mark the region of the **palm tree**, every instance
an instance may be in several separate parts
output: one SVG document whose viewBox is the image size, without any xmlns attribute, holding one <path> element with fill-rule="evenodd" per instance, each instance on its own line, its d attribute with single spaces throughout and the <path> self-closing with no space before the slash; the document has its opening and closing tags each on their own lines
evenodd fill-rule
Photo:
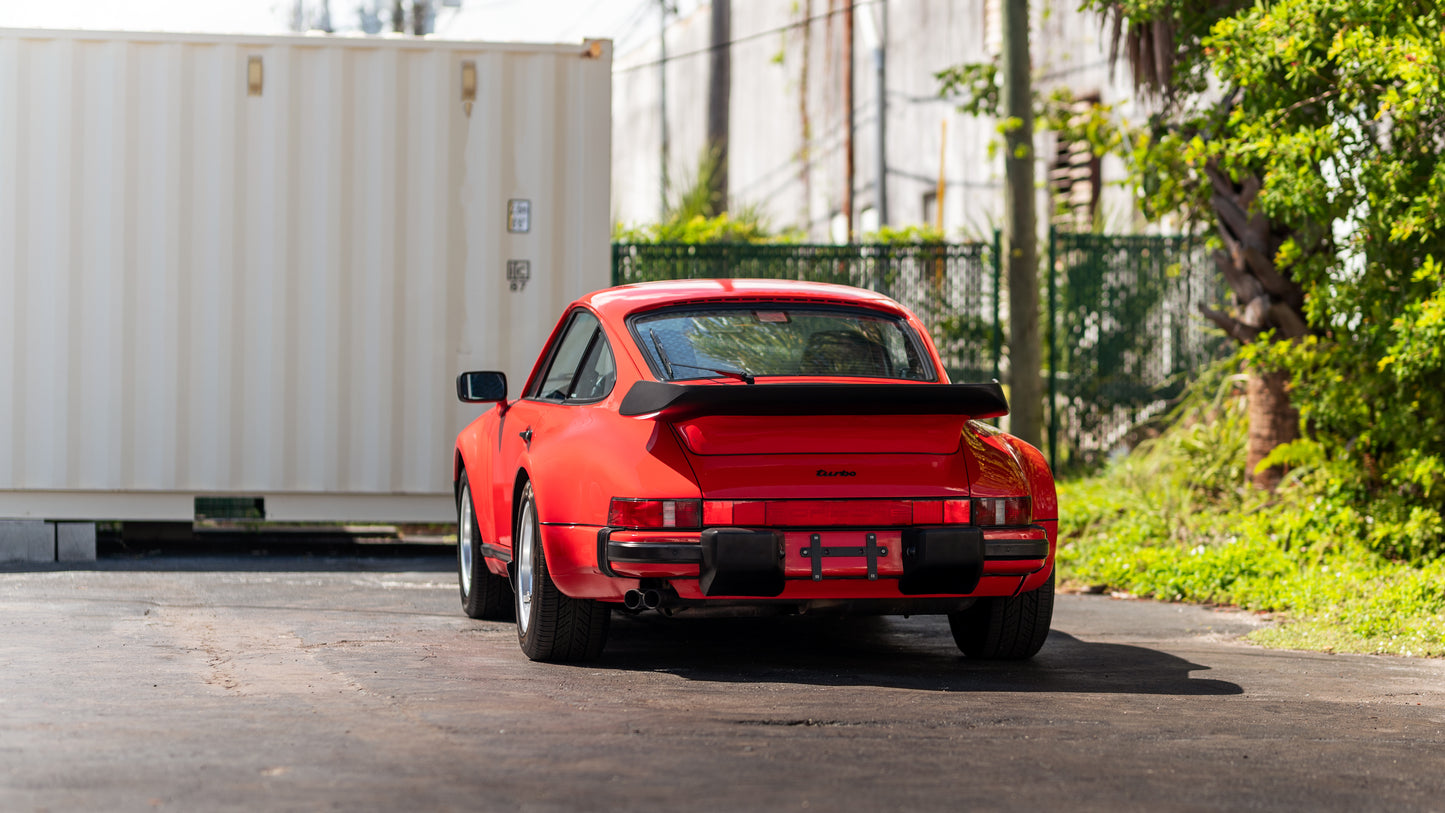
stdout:
<svg viewBox="0 0 1445 813">
<path fill-rule="evenodd" d="M 1208 141 L 1210 123 L 1223 122 L 1242 89 L 1229 89 L 1222 94 L 1209 88 L 1203 40 L 1213 22 L 1244 7 L 1240 0 L 1166 0 L 1144 10 L 1112 0 L 1097 3 L 1110 29 L 1111 63 L 1117 64 L 1121 57 L 1129 66 L 1137 89 L 1158 103 L 1155 128 L 1186 128 Z M 1211 160 L 1195 182 L 1203 185 L 1223 247 L 1214 252 L 1214 261 L 1235 296 L 1230 312 L 1201 305 L 1202 314 L 1243 345 L 1271 332 L 1274 341 L 1290 341 L 1307 335 L 1303 290 L 1287 270 L 1281 271 L 1274 261 L 1280 247 L 1291 234 L 1252 207 L 1263 184 L 1254 174 L 1235 178 Z M 1257 486 L 1273 489 L 1284 475 L 1278 468 L 1254 473 L 1259 462 L 1276 446 L 1299 437 L 1299 414 L 1290 402 L 1287 373 L 1257 368 L 1250 373 L 1246 390 L 1249 420 L 1246 466 Z M 1317 249 L 1329 246 L 1327 233 L 1311 241 Z M 1209 114 L 1189 116 L 1203 105 Z"/>
</svg>

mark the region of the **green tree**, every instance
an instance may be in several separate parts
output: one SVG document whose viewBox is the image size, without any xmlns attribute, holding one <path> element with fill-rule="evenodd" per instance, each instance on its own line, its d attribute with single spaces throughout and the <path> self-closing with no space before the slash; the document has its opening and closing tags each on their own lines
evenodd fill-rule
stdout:
<svg viewBox="0 0 1445 813">
<path fill-rule="evenodd" d="M 1082 114 L 1067 87 L 1054 90 L 1048 97 L 1034 97 L 1041 128 L 1057 131 L 1062 139 L 1087 141 L 1099 156 L 1111 150 L 1124 156 L 1145 215 L 1180 219 L 1191 232 L 1217 228 L 1220 245 L 1213 258 L 1236 297 L 1233 310 L 1202 308 L 1205 315 L 1242 344 L 1267 336 L 1273 339 L 1297 339 L 1308 331 L 1303 312 L 1303 292 L 1287 270 L 1274 265 L 1275 250 L 1290 236 L 1280 226 L 1251 208 L 1261 180 L 1246 173 L 1235 177 L 1214 162 L 1196 160 L 1193 145 L 1216 137 L 1240 91 L 1232 88 L 1221 95 L 1213 81 L 1211 54 L 1203 44 L 1214 24 L 1242 8 L 1238 0 L 1084 0 L 1085 7 L 1100 10 L 1111 27 L 1113 61 L 1127 60 L 1138 91 L 1151 101 L 1155 112 L 1140 126 L 1114 120 L 1111 107 L 1094 103 Z M 1249 379 L 1250 429 L 1249 457 L 1251 469 L 1278 445 L 1297 437 L 1298 418 L 1287 393 L 1288 374 L 1260 365 Z M 938 74 L 943 94 L 959 96 L 964 112 L 1000 117 L 997 66 L 987 63 L 952 67 Z M 1276 484 L 1282 469 L 1271 468 L 1259 471 L 1255 482 L 1267 488 Z"/>
<path fill-rule="evenodd" d="M 718 191 L 718 176 L 722 169 L 720 152 L 704 149 L 699 157 L 696 170 L 675 189 L 669 189 L 667 208 L 661 220 L 656 223 L 626 226 L 620 223 L 614 225 L 613 238 L 616 243 L 737 243 L 794 242 L 796 237 L 791 231 L 774 232 L 760 208 L 754 205 L 739 206 L 736 212 L 728 212 L 725 201 Z"/>
<path fill-rule="evenodd" d="M 1410 557 L 1440 550 L 1445 499 L 1445 367 L 1441 355 L 1445 238 L 1440 219 L 1445 205 L 1445 48 L 1439 4 L 1422 0 L 1287 0 L 1280 2 L 1212 3 L 1193 0 L 1094 3 L 1109 15 L 1135 73 L 1161 99 L 1160 111 L 1142 131 L 1123 138 L 1149 213 L 1207 213 L 1217 219 L 1221 244 L 1218 264 L 1236 293 L 1236 309 L 1210 317 L 1249 347 L 1244 357 L 1282 382 L 1287 374 L 1307 432 L 1306 439 L 1284 444 L 1262 462 L 1306 466 L 1330 496 L 1366 511 L 1366 532 L 1381 550 Z M 1258 441 L 1251 404 L 1251 446 Z"/>
<path fill-rule="evenodd" d="M 1346 497 L 1371 507 L 1383 532 L 1370 531 L 1378 546 L 1409 556 L 1440 548 L 1445 497 L 1445 368 L 1441 356 L 1445 246 L 1445 159 L 1445 29 L 1439 4 L 1418 0 L 1289 0 L 1252 6 L 1216 24 L 1205 43 L 1220 79 L 1248 90 L 1229 113 L 1222 138 L 1198 148 L 1199 159 L 1263 178 L 1256 207 L 1263 215 L 1288 226 L 1295 237 L 1280 244 L 1275 261 L 1290 269 L 1307 293 L 1305 312 L 1312 330 L 1307 338 L 1273 354 L 1292 372 L 1309 439 L 1279 452 L 1276 460 L 1315 459 Z"/>
<path fill-rule="evenodd" d="M 1112 59 L 1127 58 L 1137 89 L 1156 100 L 1156 111 L 1146 125 L 1120 138 L 1142 198 L 1146 215 L 1182 215 L 1192 229 L 1214 228 L 1219 244 L 1213 260 L 1235 296 L 1232 309 L 1201 308 L 1203 314 L 1240 343 L 1298 340 L 1309 332 L 1304 309 L 1304 292 L 1291 265 L 1277 262 L 1279 248 L 1290 241 L 1312 254 L 1329 249 L 1328 234 L 1312 223 L 1303 228 L 1270 217 L 1255 204 L 1265 182 L 1257 166 L 1221 162 L 1219 154 L 1207 152 L 1230 139 L 1231 112 L 1256 95 L 1256 88 L 1219 80 L 1214 49 L 1208 43 L 1215 26 L 1244 12 L 1250 4 L 1234 0 L 1087 0 L 1084 5 L 1099 8 L 1112 23 Z M 1259 465 L 1277 447 L 1298 437 L 1299 417 L 1289 393 L 1289 374 L 1280 368 L 1258 363 L 1253 368 L 1246 387 L 1249 412 L 1247 467 L 1258 486 L 1273 488 L 1284 473 L 1281 467 Z"/>
</svg>

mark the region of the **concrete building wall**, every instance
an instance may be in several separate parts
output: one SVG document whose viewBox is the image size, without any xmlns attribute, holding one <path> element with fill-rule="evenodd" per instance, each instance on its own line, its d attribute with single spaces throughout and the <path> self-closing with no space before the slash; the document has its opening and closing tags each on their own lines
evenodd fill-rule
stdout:
<svg viewBox="0 0 1445 813">
<path fill-rule="evenodd" d="M 989 61 L 999 49 L 999 0 L 888 0 L 856 7 L 854 48 L 855 162 L 855 228 L 876 229 L 877 186 L 878 90 L 873 48 L 881 38 L 886 63 L 886 144 L 888 223 L 895 226 L 931 224 L 938 177 L 944 175 L 943 226 L 953 239 L 988 239 L 1002 217 L 1002 161 L 989 146 L 998 140 L 994 121 L 959 113 L 954 101 L 939 98 L 936 72 L 955 64 Z M 730 206 L 759 205 L 776 227 L 797 227 L 818 241 L 842 238 L 834 223 L 843 206 L 845 121 L 843 102 L 843 20 L 840 0 L 732 0 Z M 658 42 L 654 39 L 617 57 L 614 73 L 613 220 L 630 225 L 659 218 L 660 125 Z M 1110 78 L 1105 35 L 1099 16 L 1056 1 L 1033 3 L 1032 53 L 1038 93 L 1067 85 L 1077 97 L 1095 96 L 1131 114 L 1126 69 Z M 670 173 L 674 182 L 692 175 L 703 147 L 708 81 L 709 6 L 671 23 L 667 35 L 667 117 L 670 142 Z M 1130 194 L 1116 185 L 1124 177 L 1121 165 L 1107 159 L 1102 167 L 1103 197 L 1099 207 L 1106 230 L 1131 232 L 1135 226 Z M 1038 178 L 1042 186 L 1055 152 L 1053 134 L 1038 134 Z M 1043 188 L 1038 199 L 1041 225 L 1052 207 Z"/>
</svg>

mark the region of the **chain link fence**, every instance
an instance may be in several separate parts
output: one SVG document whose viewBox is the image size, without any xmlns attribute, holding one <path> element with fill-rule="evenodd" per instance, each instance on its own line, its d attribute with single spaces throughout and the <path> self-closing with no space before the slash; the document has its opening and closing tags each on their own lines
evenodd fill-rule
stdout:
<svg viewBox="0 0 1445 813">
<path fill-rule="evenodd" d="M 1201 241 L 1183 237 L 1098 235 L 1051 231 L 1049 251 L 1050 286 L 1047 346 L 1051 348 L 1049 383 L 1050 396 L 1049 443 L 1055 471 L 1086 470 L 1102 464 L 1112 452 L 1132 446 L 1137 429 L 1178 397 L 1193 372 L 1232 351 L 1233 345 L 1198 313 L 1200 304 L 1218 305 L 1226 296 L 1223 285 Z"/>
<path fill-rule="evenodd" d="M 984 243 L 895 245 L 691 244 L 613 244 L 613 283 L 618 284 L 668 279 L 741 278 L 793 279 L 850 285 L 883 293 L 913 311 L 928 328 L 952 381 L 986 381 L 997 378 L 1002 345 L 999 312 L 999 286 L 994 246 Z"/>
<path fill-rule="evenodd" d="M 1232 351 L 1232 345 L 1198 314 L 1198 305 L 1222 303 L 1226 291 L 1201 242 L 1180 237 L 1095 235 L 1051 231 L 1045 281 L 1044 347 L 1048 357 L 1048 452 L 1056 471 L 1082 471 L 1103 463 L 1112 452 L 1130 446 L 1140 425 L 1162 412 L 1179 396 L 1192 372 Z M 878 291 L 904 304 L 926 324 L 953 381 L 985 381 L 999 377 L 1006 323 L 1001 307 L 998 238 L 992 243 L 887 245 L 613 244 L 613 283 L 618 284 L 667 279 L 724 278 L 780 278 L 844 284 Z"/>
</svg>

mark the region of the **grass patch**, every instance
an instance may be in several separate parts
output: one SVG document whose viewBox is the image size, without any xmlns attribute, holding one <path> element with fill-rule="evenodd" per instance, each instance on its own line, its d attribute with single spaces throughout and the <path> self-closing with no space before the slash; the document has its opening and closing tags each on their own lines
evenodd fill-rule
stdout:
<svg viewBox="0 0 1445 813">
<path fill-rule="evenodd" d="M 1060 525 L 1059 572 L 1066 586 L 1101 588 L 1170 601 L 1222 604 L 1276 614 L 1282 623 L 1254 632 L 1249 638 L 1263 645 L 1324 651 L 1445 657 L 1445 558 L 1407 563 L 1384 557 L 1369 542 L 1381 532 L 1372 518 L 1302 477 L 1291 480 L 1272 496 L 1246 486 L 1244 467 L 1244 414 L 1231 377 L 1222 378 L 1212 400 L 1196 402 L 1170 429 L 1095 477 L 1060 483 Z"/>
</svg>

